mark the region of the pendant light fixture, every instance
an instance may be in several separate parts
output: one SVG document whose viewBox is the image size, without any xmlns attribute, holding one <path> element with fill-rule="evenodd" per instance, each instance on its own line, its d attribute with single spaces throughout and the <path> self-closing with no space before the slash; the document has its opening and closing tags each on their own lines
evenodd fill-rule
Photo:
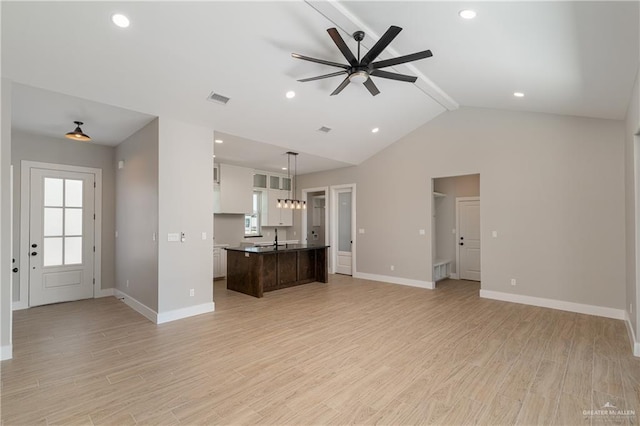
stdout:
<svg viewBox="0 0 640 426">
<path fill-rule="evenodd" d="M 302 209 L 306 209 L 306 201 L 302 201 L 297 199 L 293 199 L 296 193 L 297 169 L 297 159 L 298 153 L 289 151 L 285 154 L 287 154 L 287 161 L 288 165 L 287 170 L 287 176 L 289 180 L 290 184 L 289 189 L 289 198 L 277 200 L 277 207 L 279 208 Z M 294 158 L 294 174 L 293 179 L 291 179 L 290 172 L 291 168 L 290 166 L 291 160 L 291 156 L 295 157 Z"/>
<path fill-rule="evenodd" d="M 80 126 L 84 124 L 84 123 L 79 121 L 75 121 L 73 122 L 77 125 L 74 131 L 66 133 L 65 136 L 66 138 L 79 141 L 91 141 L 91 139 L 88 135 L 84 133 L 80 127 Z"/>
</svg>

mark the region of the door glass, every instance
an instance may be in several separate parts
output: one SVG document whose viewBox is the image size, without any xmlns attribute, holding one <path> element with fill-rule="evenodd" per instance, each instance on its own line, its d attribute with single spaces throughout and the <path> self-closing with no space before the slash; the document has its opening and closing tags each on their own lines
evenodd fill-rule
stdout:
<svg viewBox="0 0 640 426">
<path fill-rule="evenodd" d="M 65 237 L 64 261 L 65 265 L 74 264 L 82 264 L 82 237 Z"/>
<path fill-rule="evenodd" d="M 54 208 L 48 207 L 44 207 L 44 219 L 43 234 L 45 237 L 52 236 L 59 236 L 63 235 L 63 209 L 55 207 Z"/>
<path fill-rule="evenodd" d="M 62 252 L 63 254 L 62 237 L 55 237 L 53 238 L 44 238 L 43 257 L 43 266 L 55 266 L 62 265 Z"/>
<path fill-rule="evenodd" d="M 63 204 L 63 179 L 55 178 L 44 178 L 44 206 L 54 206 L 61 207 Z"/>
<path fill-rule="evenodd" d="M 78 235 L 82 235 L 82 209 L 76 208 L 65 208 L 65 230 L 64 235 L 67 236 Z"/>
<path fill-rule="evenodd" d="M 338 251 L 351 252 L 351 192 L 342 192 L 338 194 L 338 234 Z"/>
<path fill-rule="evenodd" d="M 83 180 L 77 180 L 65 179 L 65 207 L 82 207 L 82 188 Z"/>
</svg>

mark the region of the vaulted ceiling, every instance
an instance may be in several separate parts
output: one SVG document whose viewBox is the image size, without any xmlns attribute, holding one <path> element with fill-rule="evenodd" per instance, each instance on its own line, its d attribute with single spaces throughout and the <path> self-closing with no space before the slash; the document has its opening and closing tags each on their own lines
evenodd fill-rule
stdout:
<svg viewBox="0 0 640 426">
<path fill-rule="evenodd" d="M 14 92 L 14 126 L 37 133 L 60 135 L 72 129 L 72 118 L 85 121 L 84 131 L 94 131 L 96 143 L 116 144 L 154 116 L 166 116 L 223 131 L 229 140 L 266 142 L 272 154 L 292 150 L 301 152 L 300 172 L 357 164 L 443 112 L 465 106 L 495 108 L 616 119 L 624 118 L 638 66 L 638 2 L 537 2 L 434 2 L 430 1 L 278 2 L 2 2 L 2 76 L 20 84 Z M 352 83 L 336 96 L 328 96 L 343 80 L 343 76 L 303 83 L 297 79 L 333 72 L 337 69 L 291 58 L 292 52 L 342 63 L 346 62 L 325 30 L 336 26 L 353 52 L 357 49 L 351 33 L 365 30 L 364 51 L 371 47 L 391 24 L 404 29 L 379 57 L 383 59 L 431 48 L 433 57 L 388 70 L 418 76 L 416 84 L 373 78 L 381 93 L 373 98 L 361 84 Z M 226 143 L 216 147 L 217 159 L 239 156 L 238 148 Z M 114 26 L 110 18 L 116 12 L 128 15 L 132 25 L 125 29 Z M 243 148 L 247 161 L 259 161 L 268 151 Z M 206 100 L 211 91 L 231 98 L 225 106 Z M 462 20 L 457 12 L 470 7 L 478 13 L 474 20 Z M 304 156 L 314 159 L 312 167 L 305 171 Z M 332 129 L 328 134 L 317 131 L 323 125 Z M 294 99 L 285 98 L 286 91 L 296 91 Z M 525 93 L 521 99 L 513 96 L 516 91 Z"/>
</svg>

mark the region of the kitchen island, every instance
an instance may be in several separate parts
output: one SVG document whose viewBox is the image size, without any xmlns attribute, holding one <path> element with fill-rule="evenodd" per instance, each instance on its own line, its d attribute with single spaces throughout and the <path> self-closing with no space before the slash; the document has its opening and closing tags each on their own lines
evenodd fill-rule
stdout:
<svg viewBox="0 0 640 426">
<path fill-rule="evenodd" d="M 259 247 L 227 247 L 227 289 L 236 291 L 260 298 L 266 292 L 312 282 L 328 282 L 327 245 L 287 244 L 286 245 Z"/>
</svg>

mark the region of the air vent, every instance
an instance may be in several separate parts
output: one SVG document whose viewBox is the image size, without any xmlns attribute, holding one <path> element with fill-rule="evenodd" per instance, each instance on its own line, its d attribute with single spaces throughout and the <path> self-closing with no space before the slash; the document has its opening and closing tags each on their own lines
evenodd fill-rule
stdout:
<svg viewBox="0 0 640 426">
<path fill-rule="evenodd" d="M 212 102 L 220 103 L 221 104 L 226 105 L 230 99 L 230 98 L 227 97 L 214 92 L 210 92 L 212 93 L 208 96 L 208 100 Z"/>
<path fill-rule="evenodd" d="M 332 129 L 325 126 L 323 126 L 319 128 L 318 131 L 325 133 L 329 133 Z"/>
</svg>

